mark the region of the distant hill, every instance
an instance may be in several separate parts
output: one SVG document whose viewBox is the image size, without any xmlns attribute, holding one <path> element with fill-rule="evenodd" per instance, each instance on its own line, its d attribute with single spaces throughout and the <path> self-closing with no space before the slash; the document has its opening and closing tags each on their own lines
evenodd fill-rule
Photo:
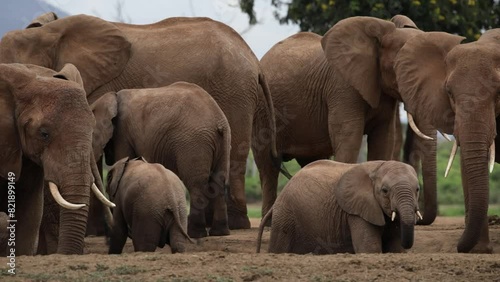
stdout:
<svg viewBox="0 0 500 282">
<path fill-rule="evenodd" d="M 10 0 L 6 1 L 2 1 L 2 7 L 0 10 L 0 37 L 8 31 L 16 29 L 22 29 L 26 27 L 33 19 L 42 14 L 51 11 L 56 13 L 60 17 L 64 17 L 68 16 L 68 14 L 51 5 L 44 2 L 40 0 L 17 0 L 13 1 Z"/>
</svg>

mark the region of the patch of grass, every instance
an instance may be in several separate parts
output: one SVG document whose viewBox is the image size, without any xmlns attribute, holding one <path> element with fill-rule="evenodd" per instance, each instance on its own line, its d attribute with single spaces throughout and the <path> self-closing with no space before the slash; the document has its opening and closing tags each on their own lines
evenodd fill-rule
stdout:
<svg viewBox="0 0 500 282">
<path fill-rule="evenodd" d="M 88 270 L 88 266 L 79 264 L 80 265 L 70 265 L 69 268 L 71 270 Z"/>
<path fill-rule="evenodd" d="M 61 281 L 68 280 L 68 277 L 64 275 L 65 276 L 61 276 L 45 273 L 39 273 L 35 274 L 32 274 L 20 275 L 24 278 L 26 278 L 33 281 L 38 281 L 42 282 L 47 281 Z"/>
<path fill-rule="evenodd" d="M 261 206 L 260 204 L 258 205 L 247 205 L 247 214 L 249 218 L 261 218 Z"/>
<path fill-rule="evenodd" d="M 98 263 L 95 265 L 96 271 L 105 271 L 109 269 L 109 267 L 105 265 Z"/>
<path fill-rule="evenodd" d="M 218 276 L 212 275 L 207 275 L 207 277 L 208 281 L 219 282 L 230 282 L 235 281 L 231 278 Z"/>
<path fill-rule="evenodd" d="M 115 268 L 114 273 L 118 275 L 134 275 L 145 271 L 140 269 L 136 266 L 134 265 L 132 266 L 122 266 Z"/>
</svg>

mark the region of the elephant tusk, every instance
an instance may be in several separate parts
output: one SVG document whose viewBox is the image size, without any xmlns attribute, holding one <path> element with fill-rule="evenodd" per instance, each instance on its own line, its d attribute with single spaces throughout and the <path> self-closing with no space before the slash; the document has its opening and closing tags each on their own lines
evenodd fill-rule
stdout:
<svg viewBox="0 0 500 282">
<path fill-rule="evenodd" d="M 407 113 L 408 121 L 409 124 L 412 130 L 420 137 L 425 140 L 434 140 L 434 139 L 422 133 L 418 128 L 414 121 L 413 116 L 409 113 Z"/>
<path fill-rule="evenodd" d="M 438 132 L 449 142 L 451 142 L 452 141 L 448 135 L 440 131 Z"/>
<path fill-rule="evenodd" d="M 55 201 L 61 206 L 67 209 L 75 210 L 80 209 L 86 206 L 85 204 L 74 204 L 69 202 L 65 200 L 59 192 L 57 185 L 51 182 L 49 182 L 49 188 L 52 195 Z"/>
<path fill-rule="evenodd" d="M 417 216 L 420 220 L 423 220 L 423 218 L 420 212 L 420 211 L 417 210 L 416 212 Z"/>
<path fill-rule="evenodd" d="M 392 212 L 391 221 L 394 221 L 396 216 L 396 212 L 394 211 Z"/>
<path fill-rule="evenodd" d="M 105 205 L 111 208 L 113 208 L 117 206 L 112 202 L 110 201 L 106 198 L 95 184 L 94 182 L 91 187 L 92 187 L 92 190 L 98 199 Z"/>
<path fill-rule="evenodd" d="M 489 172 L 492 173 L 494 167 L 495 159 L 495 143 L 494 140 L 490 147 L 489 153 Z"/>
<path fill-rule="evenodd" d="M 453 144 L 453 146 L 450 155 L 447 167 L 445 173 L 445 178 L 447 177 L 453 163 L 457 150 L 458 146 L 456 140 Z"/>
</svg>

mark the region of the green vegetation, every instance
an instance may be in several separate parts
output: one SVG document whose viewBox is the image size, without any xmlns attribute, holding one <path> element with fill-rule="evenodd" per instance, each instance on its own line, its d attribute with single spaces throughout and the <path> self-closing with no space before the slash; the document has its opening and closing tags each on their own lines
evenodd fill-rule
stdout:
<svg viewBox="0 0 500 282">
<path fill-rule="evenodd" d="M 427 0 L 404 0 L 399 1 L 377 0 L 362 1 L 358 0 L 268 0 L 274 7 L 287 9 L 286 13 L 275 12 L 276 18 L 283 24 L 290 23 L 299 24 L 301 31 L 311 31 L 322 35 L 337 22 L 348 17 L 357 16 L 370 16 L 384 19 L 388 19 L 397 14 L 405 15 L 411 18 L 420 29 L 427 31 L 443 31 L 464 36 L 469 40 L 477 40 L 483 30 L 499 27 L 500 5 L 498 1 L 488 0 L 451 0 L 447 1 Z M 243 12 L 248 13 L 250 25 L 256 23 L 258 17 L 254 10 L 254 0 L 240 0 L 240 6 Z"/>
</svg>

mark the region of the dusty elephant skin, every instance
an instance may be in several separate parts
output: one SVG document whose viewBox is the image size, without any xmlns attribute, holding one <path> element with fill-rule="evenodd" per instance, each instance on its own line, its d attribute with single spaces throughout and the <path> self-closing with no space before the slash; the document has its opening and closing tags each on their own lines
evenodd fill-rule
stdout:
<svg viewBox="0 0 500 282">
<path fill-rule="evenodd" d="M 363 135 L 368 134 L 368 160 L 392 160 L 395 141 L 395 121 L 398 117 L 396 110 L 402 94 L 398 90 L 394 68 L 396 55 L 409 39 L 422 33 L 411 20 L 403 16 L 396 16 L 391 22 L 369 17 L 354 17 L 342 20 L 329 30 L 323 37 L 312 33 L 302 32 L 292 36 L 276 44 L 261 60 L 262 67 L 269 82 L 276 114 L 276 145 L 278 154 L 285 161 L 295 158 L 302 167 L 315 160 L 328 158 L 333 155 L 338 162 L 355 163 L 358 157 Z M 424 140 L 420 148 L 423 155 L 424 205 L 422 225 L 432 223 L 437 214 L 436 179 L 436 130 L 423 115 L 415 115 L 415 122 L 424 134 L 434 138 L 434 140 Z M 279 167 L 275 166 L 269 152 L 270 148 L 256 142 L 252 148 L 259 171 L 263 188 L 263 216 L 270 208 L 276 199 Z M 257 118 L 254 124 L 253 139 L 257 140 L 262 129 L 268 127 L 265 119 Z"/>
<path fill-rule="evenodd" d="M 426 113 L 432 120 L 432 124 L 447 133 L 455 135 L 456 145 L 462 150 L 460 155 L 462 183 L 465 197 L 466 227 L 457 247 L 458 252 L 491 252 L 488 230 L 487 215 L 489 198 L 488 161 L 491 169 L 496 156 L 497 132 L 498 123 L 495 121 L 500 111 L 498 96 L 500 89 L 500 77 L 498 72 L 500 57 L 498 50 L 500 29 L 493 29 L 486 32 L 475 42 L 460 44 L 464 37 L 441 32 L 431 32 L 415 36 L 399 52 L 396 67 L 398 87 L 404 92 L 403 101 L 413 107 L 407 107 L 408 111 L 416 115 Z"/>
<path fill-rule="evenodd" d="M 86 99 L 78 70 L 71 64 L 65 65 L 59 73 L 38 66 L 15 64 L 0 64 L 0 126 L 1 136 L 0 165 L 1 187 L 7 187 L 8 173 L 14 173 L 16 178 L 15 189 L 15 219 L 19 219 L 16 225 L 16 255 L 34 255 L 37 249 L 38 233 L 42 217 L 44 185 L 44 179 L 48 184 L 52 195 L 58 203 L 64 207 L 60 212 L 61 223 L 59 243 L 55 252 L 66 254 L 82 254 L 91 186 L 95 177 L 95 163 L 92 153 L 92 135 L 95 121 Z M 1 199 L 1 211 L 7 212 L 7 189 L 3 189 L 4 195 Z"/>
<path fill-rule="evenodd" d="M 192 83 L 178 82 L 169 86 L 156 88 L 123 90 L 115 94 L 111 93 L 106 94 L 95 103 L 94 107 L 101 109 L 117 108 L 117 117 L 112 121 L 116 128 L 111 143 L 106 146 L 106 159 L 117 159 L 143 156 L 147 161 L 161 164 L 178 175 L 190 192 L 190 211 L 188 227 L 188 234 L 194 238 L 207 237 L 207 226 L 211 236 L 229 235 L 227 209 L 225 199 L 225 192 L 228 184 L 230 144 L 231 133 L 228 122 L 222 111 L 212 97 L 200 87 Z"/>
<path fill-rule="evenodd" d="M 135 252 L 154 252 L 157 247 L 163 248 L 166 243 L 170 246 L 172 253 L 183 252 L 185 248 L 184 244 L 190 240 L 186 232 L 187 226 L 187 209 L 185 195 L 185 188 L 181 180 L 172 172 L 166 169 L 162 165 L 149 163 L 142 159 L 134 159 L 124 158 L 115 163 L 108 173 L 108 187 L 111 200 L 117 205 L 113 212 L 113 225 L 110 239 L 109 254 L 121 254 L 128 235 L 132 238 Z"/>
<path fill-rule="evenodd" d="M 257 252 L 260 252 L 260 243 L 265 222 L 273 213 L 271 236 L 269 243 L 269 252 L 274 253 L 323 254 L 344 253 L 367 253 L 400 252 L 413 246 L 414 226 L 418 211 L 418 181 L 415 171 L 411 166 L 395 161 L 375 161 L 358 164 L 347 164 L 326 160 L 320 160 L 306 166 L 293 177 L 280 194 L 271 210 L 264 218 L 261 224 L 257 241 Z"/>
<path fill-rule="evenodd" d="M 258 60 L 244 40 L 231 28 L 219 22 L 204 18 L 170 18 L 150 25 L 136 25 L 108 22 L 95 17 L 84 15 L 76 15 L 51 21 L 46 17 L 33 23 L 31 28 L 8 32 L 0 41 L 0 62 L 30 63 L 58 70 L 67 62 L 73 63 L 80 71 L 90 104 L 109 91 L 116 92 L 123 89 L 159 87 L 169 85 L 177 81 L 185 81 L 198 84 L 215 99 L 226 116 L 231 126 L 231 169 L 228 207 L 229 225 L 231 229 L 250 228 L 247 212 L 244 188 L 244 173 L 251 140 L 252 124 L 257 113 L 269 122 L 270 132 L 258 142 L 275 144 L 274 116 L 272 102 L 264 76 L 261 72 Z M 257 111 L 258 100 L 266 101 L 267 106 L 264 111 Z M 110 165 L 116 160 L 108 160 Z"/>
</svg>

